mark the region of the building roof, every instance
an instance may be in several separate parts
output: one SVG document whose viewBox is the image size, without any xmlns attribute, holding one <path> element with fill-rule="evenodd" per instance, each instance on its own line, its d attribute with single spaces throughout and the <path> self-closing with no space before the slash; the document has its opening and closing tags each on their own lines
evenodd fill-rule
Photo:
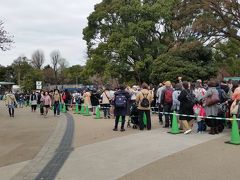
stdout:
<svg viewBox="0 0 240 180">
<path fill-rule="evenodd" d="M 224 80 L 226 81 L 230 80 L 235 81 L 239 81 L 240 79 L 240 77 L 225 77 Z"/>
<path fill-rule="evenodd" d="M 0 85 L 14 85 L 16 83 L 12 82 L 0 82 Z"/>
</svg>

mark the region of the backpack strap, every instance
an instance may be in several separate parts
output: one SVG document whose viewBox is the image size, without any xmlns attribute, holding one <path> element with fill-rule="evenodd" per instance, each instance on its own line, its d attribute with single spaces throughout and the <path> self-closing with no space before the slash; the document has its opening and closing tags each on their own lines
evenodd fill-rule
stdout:
<svg viewBox="0 0 240 180">
<path fill-rule="evenodd" d="M 104 93 L 108 100 L 110 101 L 110 99 L 107 95 L 105 90 Z"/>
<path fill-rule="evenodd" d="M 141 92 L 144 98 L 147 98 L 149 94 L 150 93 L 145 94 Z M 144 96 L 145 95 L 147 96 Z"/>
</svg>

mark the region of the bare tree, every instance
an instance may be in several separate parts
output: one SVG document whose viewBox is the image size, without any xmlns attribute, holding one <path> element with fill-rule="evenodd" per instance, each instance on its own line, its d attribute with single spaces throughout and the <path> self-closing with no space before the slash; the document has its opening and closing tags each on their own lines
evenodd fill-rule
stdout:
<svg viewBox="0 0 240 180">
<path fill-rule="evenodd" d="M 10 37 L 7 31 L 5 30 L 4 29 L 3 23 L 4 22 L 0 21 L 0 49 L 3 51 L 9 50 L 11 45 L 13 42 L 11 35 Z"/>
<path fill-rule="evenodd" d="M 59 61 L 60 71 L 64 71 L 64 69 L 65 69 L 69 66 L 69 62 L 64 58 L 61 58 Z"/>
<path fill-rule="evenodd" d="M 45 60 L 44 53 L 44 52 L 40 50 L 36 50 L 32 55 L 32 60 L 31 62 L 33 66 L 34 67 L 38 69 L 41 69 L 42 65 L 43 65 Z"/>
<path fill-rule="evenodd" d="M 54 51 L 50 54 L 52 66 L 53 66 L 54 73 L 56 85 L 58 82 L 58 67 L 61 57 L 60 52 L 56 50 Z"/>
<path fill-rule="evenodd" d="M 60 79 L 59 80 L 61 81 L 58 81 L 62 84 L 64 84 L 66 80 L 65 71 L 65 70 L 69 65 L 69 63 L 66 59 L 62 58 L 61 58 L 59 62 L 59 75 Z"/>
</svg>

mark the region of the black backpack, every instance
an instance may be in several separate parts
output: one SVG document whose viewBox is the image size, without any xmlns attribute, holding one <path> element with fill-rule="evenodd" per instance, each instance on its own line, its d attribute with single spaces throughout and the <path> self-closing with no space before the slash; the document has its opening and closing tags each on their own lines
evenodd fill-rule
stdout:
<svg viewBox="0 0 240 180">
<path fill-rule="evenodd" d="M 188 101 L 191 105 L 192 106 L 194 106 L 198 101 L 198 100 L 194 94 L 193 94 L 191 90 L 190 93 L 186 90 L 186 94 L 187 93 L 186 97 Z"/>
<path fill-rule="evenodd" d="M 145 108 L 148 108 L 150 105 L 150 103 L 147 97 L 148 97 L 148 94 L 145 96 L 142 92 L 143 98 L 141 101 L 140 105 Z"/>
<path fill-rule="evenodd" d="M 122 94 L 118 94 L 117 96 L 116 94 L 115 101 L 115 107 L 122 108 L 126 107 L 127 103 L 127 101 L 126 96 Z"/>
<path fill-rule="evenodd" d="M 223 89 L 217 89 L 219 94 L 220 103 L 223 103 L 228 100 L 228 97 L 226 93 Z"/>
</svg>

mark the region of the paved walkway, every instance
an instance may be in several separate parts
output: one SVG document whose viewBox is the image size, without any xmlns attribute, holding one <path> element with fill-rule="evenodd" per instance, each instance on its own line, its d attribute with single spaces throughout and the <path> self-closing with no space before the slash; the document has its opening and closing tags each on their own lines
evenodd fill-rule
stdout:
<svg viewBox="0 0 240 180">
<path fill-rule="evenodd" d="M 224 141 L 229 139 L 229 129 L 222 134 L 212 136 L 208 134 L 198 134 L 194 133 L 187 135 L 182 134 L 174 135 L 167 133 L 168 129 L 160 128 L 158 123 L 157 116 L 153 116 L 152 120 L 153 130 L 141 132 L 128 127 L 126 132 L 112 132 L 114 121 L 113 119 L 104 119 L 96 120 L 91 117 L 86 117 L 71 113 L 64 115 L 56 119 L 51 114 L 47 120 L 28 111 L 30 109 L 19 109 L 17 117 L 10 120 L 4 108 L 0 108 L 0 127 L 5 130 L 0 130 L 0 178 L 6 180 L 10 179 L 14 180 L 27 179 L 27 180 L 38 179 L 79 180 L 104 180 L 121 179 L 125 180 L 146 179 L 162 179 L 166 180 L 179 179 L 190 180 L 194 179 L 198 180 L 203 179 L 207 180 L 224 179 L 227 170 L 231 172 L 231 175 L 226 177 L 231 180 L 235 180 L 239 173 L 235 172 L 237 168 L 231 162 L 238 163 L 240 159 L 234 157 L 240 154 L 239 146 L 224 145 Z M 12 151 L 14 161 L 10 161 L 4 164 L 1 158 L 9 156 L 8 149 Z M 17 154 L 22 152 L 22 148 L 29 151 L 30 156 L 24 156 L 24 158 L 18 158 Z M 218 175 L 214 174 L 216 166 L 218 169 Z M 228 153 L 232 154 L 231 158 L 228 158 Z M 35 140 L 35 147 L 31 149 Z M 207 164 L 209 158 L 212 163 Z M 51 125 L 50 129 L 47 125 Z M 21 146 L 17 145 L 21 142 Z M 45 127 L 47 130 L 43 131 Z"/>
<path fill-rule="evenodd" d="M 34 112 L 36 113 L 31 112 L 30 107 L 24 108 L 19 108 L 15 109 L 15 118 L 9 117 L 8 112 L 6 107 L 3 103 L 3 101 L 0 101 L 0 167 L 1 167 L 24 161 L 33 159 L 34 158 L 51 135 L 57 125 L 58 121 L 52 117 L 52 115 L 47 118 L 42 117 L 39 112 Z"/>
<path fill-rule="evenodd" d="M 229 140 L 229 136 L 224 136 L 192 147 L 165 157 L 127 174 L 119 180 L 159 180 L 159 179 L 166 180 L 238 180 L 240 176 L 239 166 L 240 158 L 240 147 L 235 145 L 225 144 L 225 141 Z"/>
<path fill-rule="evenodd" d="M 84 179 L 93 180 L 97 178 L 99 180 L 108 180 L 117 179 L 133 171 L 157 160 L 199 144 L 206 142 L 224 135 L 213 136 L 206 134 L 197 134 L 183 135 L 185 134 L 174 135 L 167 133 L 165 129 L 157 129 L 155 130 L 126 136 L 112 139 L 105 141 L 77 148 L 73 151 L 56 178 L 59 180 L 69 180 Z"/>
<path fill-rule="evenodd" d="M 17 141 L 21 141 L 16 145 L 20 144 L 27 151 L 24 151 L 16 146 L 12 154 L 12 161 L 8 161 L 8 166 L 0 168 L 0 177 L 5 180 L 10 179 L 15 180 L 30 179 L 54 179 L 57 173 L 67 158 L 72 149 L 71 149 L 74 130 L 74 122 L 71 115 L 66 114 L 66 117 L 63 113 L 60 117 L 54 117 L 52 112 L 50 112 L 47 118 L 42 117 L 38 112 L 35 113 L 29 112 L 30 108 L 16 109 L 15 116 L 14 118 L 9 117 L 5 107 L 4 107 L 2 102 L 0 105 L 2 107 L 0 113 L 2 115 L 0 119 L 1 125 L 5 130 L 0 132 L 0 137 L 5 141 L 0 141 L 0 145 L 0 150 L 11 151 L 11 144 Z M 19 161 L 17 157 L 18 153 L 23 153 L 24 157 L 20 160 L 29 160 L 23 162 Z M 7 155 L 1 154 L 3 161 L 0 161 L 0 163 L 6 163 Z M 30 142 L 35 141 L 37 149 L 33 149 Z M 33 135 L 38 134 L 38 139 Z M 21 162 L 22 163 L 12 164 L 16 162 Z M 42 131 L 43 126 L 46 130 Z M 37 139 L 43 140 L 41 142 Z"/>
</svg>

